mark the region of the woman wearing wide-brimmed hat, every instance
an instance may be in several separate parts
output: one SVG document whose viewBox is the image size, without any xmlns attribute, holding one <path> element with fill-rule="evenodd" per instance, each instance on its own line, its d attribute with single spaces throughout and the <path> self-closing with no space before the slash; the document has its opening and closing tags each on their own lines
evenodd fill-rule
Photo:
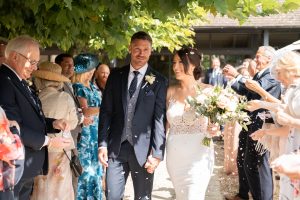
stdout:
<svg viewBox="0 0 300 200">
<path fill-rule="evenodd" d="M 78 178 L 77 200 L 87 200 L 85 199 L 102 200 L 102 190 L 101 183 L 102 171 L 102 167 L 98 160 L 98 127 L 99 115 L 101 99 L 98 91 L 96 86 L 92 82 L 92 78 L 96 67 L 98 66 L 99 62 L 96 56 L 92 54 L 86 54 L 80 54 L 74 58 L 75 75 L 72 79 L 73 84 L 74 92 L 78 99 L 82 109 L 85 118 L 90 118 L 93 122 L 89 125 L 84 125 L 82 128 L 81 136 L 80 140 L 77 145 L 79 158 L 81 163 L 84 170 L 82 175 Z"/>
<path fill-rule="evenodd" d="M 70 82 L 70 80 L 61 74 L 62 68 L 58 65 L 51 62 L 44 62 L 39 65 L 39 69 L 33 73 L 34 81 L 36 87 L 39 92 L 39 96 L 45 116 L 57 119 L 66 119 L 69 123 L 71 131 L 73 129 L 77 126 L 78 119 L 76 112 L 76 107 L 72 98 L 65 92 L 61 91 L 64 82 Z M 39 176 L 35 178 L 33 192 L 31 200 L 47 199 L 74 200 L 74 193 L 72 183 L 72 177 L 69 160 L 63 151 L 63 149 L 55 149 L 48 146 L 49 171 L 47 176 Z M 71 145 L 65 150 L 69 158 L 71 157 L 71 149 L 75 148 L 70 131 L 56 134 L 48 134 L 49 137 L 55 137 L 59 135 L 70 139 Z"/>
</svg>

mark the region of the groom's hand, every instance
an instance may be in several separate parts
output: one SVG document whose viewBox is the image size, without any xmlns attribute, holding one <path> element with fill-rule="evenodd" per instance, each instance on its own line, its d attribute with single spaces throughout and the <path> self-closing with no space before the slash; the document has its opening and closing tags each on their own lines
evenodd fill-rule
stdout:
<svg viewBox="0 0 300 200">
<path fill-rule="evenodd" d="M 153 157 L 151 156 L 153 155 L 149 155 L 146 162 L 144 167 L 146 168 L 148 173 L 154 173 L 155 170 L 158 166 L 161 161 L 160 159 Z"/>
<path fill-rule="evenodd" d="M 108 167 L 108 152 L 106 147 L 100 147 L 98 150 L 98 158 L 100 162 L 103 166 Z"/>
</svg>

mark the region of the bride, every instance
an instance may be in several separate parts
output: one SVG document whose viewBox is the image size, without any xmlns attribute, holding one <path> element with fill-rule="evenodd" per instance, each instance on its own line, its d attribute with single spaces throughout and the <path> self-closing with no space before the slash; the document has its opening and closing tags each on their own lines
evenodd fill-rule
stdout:
<svg viewBox="0 0 300 200">
<path fill-rule="evenodd" d="M 195 111 L 191 109 L 189 105 L 185 101 L 188 96 L 196 96 L 195 86 L 198 86 L 203 89 L 210 86 L 200 83 L 195 80 L 199 78 L 202 71 L 200 63 L 201 59 L 201 56 L 197 50 L 193 48 L 184 48 L 178 51 L 177 51 L 173 59 L 173 69 L 175 76 L 179 83 L 178 85 L 169 87 L 167 94 L 167 118 L 168 122 L 167 131 L 168 135 L 167 139 L 166 156 L 167 169 L 174 187 L 177 200 L 200 200 L 205 199 L 205 193 L 213 170 L 214 162 L 214 150 L 212 142 L 211 142 L 210 146 L 203 146 L 202 141 L 207 132 L 213 134 L 217 127 L 216 125 L 208 125 L 208 119 L 204 117 L 200 118 L 196 118 Z"/>
</svg>

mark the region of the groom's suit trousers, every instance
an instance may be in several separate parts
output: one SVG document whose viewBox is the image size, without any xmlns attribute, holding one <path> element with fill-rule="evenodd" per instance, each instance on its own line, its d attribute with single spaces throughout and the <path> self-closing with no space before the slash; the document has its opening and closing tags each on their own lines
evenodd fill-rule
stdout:
<svg viewBox="0 0 300 200">
<path fill-rule="evenodd" d="M 128 141 L 124 141 L 121 145 L 120 153 L 116 159 L 110 158 L 108 162 L 109 167 L 107 169 L 107 177 L 106 182 L 108 190 L 106 192 L 106 196 L 107 200 L 119 200 L 123 198 L 127 179 L 130 171 L 132 179 L 134 188 L 135 195 L 134 193 L 135 200 L 151 200 L 151 196 L 153 184 L 154 175 L 147 172 L 146 169 L 140 166 L 136 158 L 133 147 L 131 145 Z"/>
</svg>

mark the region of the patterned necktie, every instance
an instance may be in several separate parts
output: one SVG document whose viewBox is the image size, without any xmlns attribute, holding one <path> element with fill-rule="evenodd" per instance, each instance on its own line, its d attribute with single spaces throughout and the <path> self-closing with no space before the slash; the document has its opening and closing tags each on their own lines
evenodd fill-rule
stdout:
<svg viewBox="0 0 300 200">
<path fill-rule="evenodd" d="M 30 89 L 27 82 L 24 80 L 20 81 L 22 82 L 22 84 L 26 90 L 28 94 L 32 100 L 39 109 L 41 109 L 38 98 Z"/>
<path fill-rule="evenodd" d="M 129 89 L 129 93 L 130 97 L 131 98 L 135 92 L 135 91 L 137 87 L 137 78 L 139 74 L 139 71 L 133 71 L 134 75 L 134 77 L 131 82 Z"/>
<path fill-rule="evenodd" d="M 25 89 L 26 89 L 27 93 L 31 94 L 31 92 L 27 82 L 24 80 L 21 81 L 21 82 Z"/>
<path fill-rule="evenodd" d="M 253 80 L 258 80 L 260 77 L 259 72 L 258 72 L 254 75 Z"/>
</svg>

